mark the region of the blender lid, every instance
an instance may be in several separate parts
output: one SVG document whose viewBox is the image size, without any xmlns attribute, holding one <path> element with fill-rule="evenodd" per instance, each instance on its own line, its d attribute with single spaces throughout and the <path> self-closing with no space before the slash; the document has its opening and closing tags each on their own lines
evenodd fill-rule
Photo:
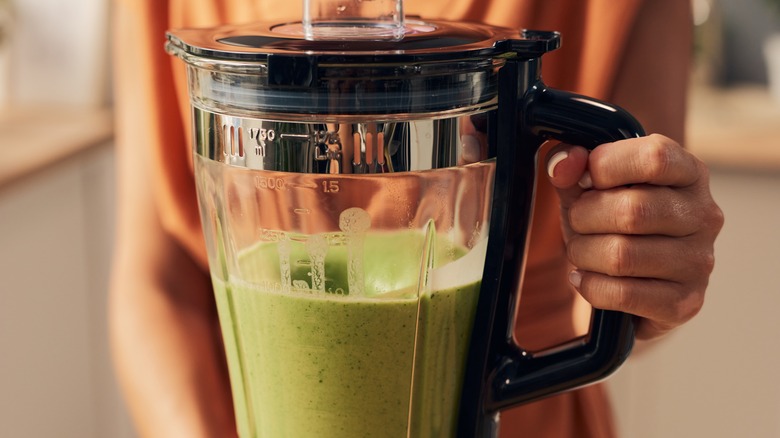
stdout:
<svg viewBox="0 0 780 438">
<path fill-rule="evenodd" d="M 333 63 L 431 62 L 478 57 L 483 58 L 511 54 L 521 57 L 534 58 L 560 47 L 560 37 L 557 32 L 535 31 L 521 31 L 481 24 L 438 21 L 422 21 L 407 18 L 403 37 L 396 40 L 374 40 L 366 39 L 344 40 L 306 40 L 301 22 L 276 24 L 262 23 L 224 26 L 205 29 L 180 29 L 167 32 L 168 50 L 187 60 L 194 58 L 206 58 L 216 61 L 268 62 L 269 58 L 306 57 L 310 64 Z"/>
<path fill-rule="evenodd" d="M 219 108 L 233 112 L 292 114 L 410 114 L 449 111 L 466 111 L 497 102 L 497 71 L 507 58 L 532 59 L 559 47 L 561 38 L 557 32 L 521 31 L 479 24 L 406 19 L 401 37 L 390 40 L 355 37 L 351 39 L 307 39 L 302 22 L 275 24 L 259 23 L 200 29 L 182 29 L 168 32 L 166 50 L 190 65 L 192 99 L 202 106 Z"/>
</svg>

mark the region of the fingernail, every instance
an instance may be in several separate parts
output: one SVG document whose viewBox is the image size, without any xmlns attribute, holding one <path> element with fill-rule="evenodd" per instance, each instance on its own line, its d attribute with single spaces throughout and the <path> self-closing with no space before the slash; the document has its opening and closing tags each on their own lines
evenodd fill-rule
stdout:
<svg viewBox="0 0 780 438">
<path fill-rule="evenodd" d="M 462 158 L 465 162 L 470 163 L 474 163 L 478 161 L 480 157 L 480 143 L 477 137 L 472 135 L 461 135 L 462 151 Z"/>
<path fill-rule="evenodd" d="M 581 285 L 582 279 L 582 274 L 579 270 L 574 270 L 569 273 L 569 281 L 575 288 L 579 289 Z"/>
<path fill-rule="evenodd" d="M 548 163 L 547 170 L 549 177 L 554 177 L 554 171 L 556 166 L 562 161 L 568 157 L 568 151 L 560 151 L 553 155 L 550 159 Z"/>
<path fill-rule="evenodd" d="M 586 171 L 581 178 L 578 183 L 578 186 L 583 189 L 589 189 L 593 187 L 593 183 L 590 172 Z"/>
</svg>

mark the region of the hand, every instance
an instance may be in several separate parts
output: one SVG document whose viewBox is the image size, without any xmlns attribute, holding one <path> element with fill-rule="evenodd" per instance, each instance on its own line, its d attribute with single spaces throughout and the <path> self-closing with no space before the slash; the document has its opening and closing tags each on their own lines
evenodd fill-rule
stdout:
<svg viewBox="0 0 780 438">
<path fill-rule="evenodd" d="M 704 164 L 671 139 L 657 135 L 601 145 L 591 152 L 581 147 L 560 145 L 548 153 L 548 174 L 561 199 L 561 217 L 568 258 L 575 268 L 570 274 L 570 282 L 594 308 L 622 311 L 638 316 L 636 338 L 647 339 L 657 337 L 686 322 L 701 310 L 710 274 L 714 265 L 714 241 L 723 224 L 723 214 L 710 195 L 708 170 Z"/>
</svg>

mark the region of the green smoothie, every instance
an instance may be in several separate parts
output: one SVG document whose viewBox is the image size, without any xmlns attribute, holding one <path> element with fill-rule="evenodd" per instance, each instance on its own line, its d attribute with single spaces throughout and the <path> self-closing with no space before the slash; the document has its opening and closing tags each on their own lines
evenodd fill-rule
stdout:
<svg viewBox="0 0 780 438">
<path fill-rule="evenodd" d="M 215 293 L 225 342 L 239 432 L 242 437 L 318 437 L 444 437 L 454 435 L 464 366 L 480 282 L 434 290 L 424 287 L 418 302 L 421 266 L 441 267 L 460 257 L 465 251 L 438 237 L 429 256 L 424 250 L 425 238 L 421 233 L 398 232 L 394 233 L 367 233 L 359 239 L 361 265 L 354 266 L 354 242 L 339 245 L 332 236 L 317 244 L 303 239 L 263 243 L 242 253 L 237 263 L 241 277 L 225 282 L 214 277 Z"/>
</svg>

